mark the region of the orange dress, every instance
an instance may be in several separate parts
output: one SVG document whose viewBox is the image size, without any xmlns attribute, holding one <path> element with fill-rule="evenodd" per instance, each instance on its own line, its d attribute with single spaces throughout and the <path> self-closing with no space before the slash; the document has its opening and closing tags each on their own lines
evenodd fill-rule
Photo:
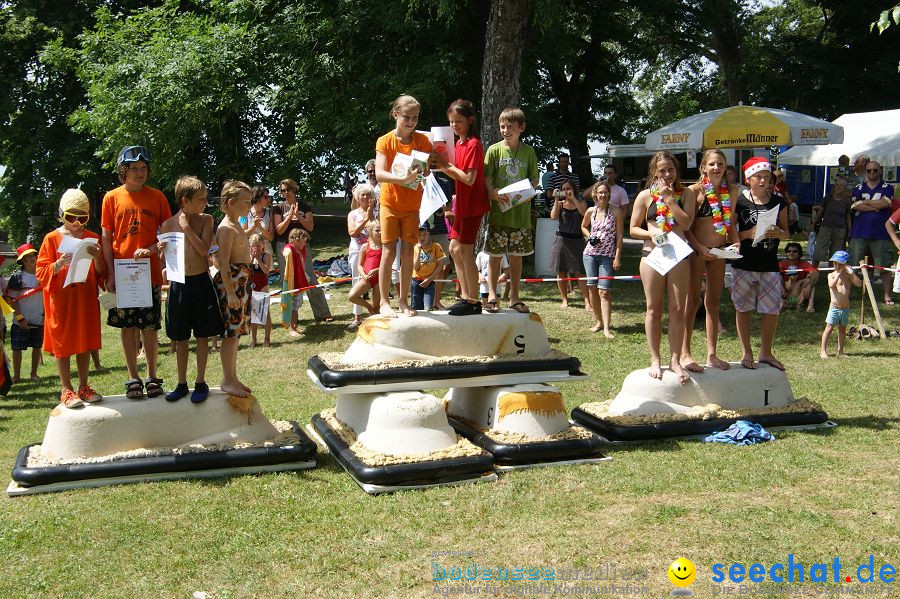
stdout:
<svg viewBox="0 0 900 599">
<path fill-rule="evenodd" d="M 46 235 L 40 247 L 36 265 L 36 276 L 44 291 L 43 296 L 45 316 L 43 351 L 53 354 L 56 358 L 63 358 L 101 348 L 100 310 L 98 299 L 99 284 L 93 263 L 84 283 L 73 283 L 67 287 L 63 287 L 68 271 L 68 266 L 53 275 L 53 264 L 59 257 L 58 249 L 63 236 L 57 229 Z M 99 235 L 85 229 L 83 238 L 97 238 L 99 243 Z"/>
</svg>

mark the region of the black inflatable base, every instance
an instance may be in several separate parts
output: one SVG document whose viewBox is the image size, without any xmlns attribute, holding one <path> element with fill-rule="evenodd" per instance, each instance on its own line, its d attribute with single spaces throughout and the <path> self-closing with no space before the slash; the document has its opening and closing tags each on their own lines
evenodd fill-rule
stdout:
<svg viewBox="0 0 900 599">
<path fill-rule="evenodd" d="M 726 429 L 738 420 L 750 420 L 766 428 L 817 425 L 822 425 L 828 422 L 828 415 L 821 411 L 798 413 L 770 414 L 770 415 L 734 418 L 722 418 L 706 420 L 690 420 L 666 422 L 643 425 L 624 426 L 602 419 L 576 407 L 571 412 L 572 420 L 597 433 L 612 442 L 649 441 L 692 436 L 706 435 Z"/>
<path fill-rule="evenodd" d="M 338 388 L 353 385 L 381 385 L 439 379 L 448 380 L 480 376 L 503 375 L 549 371 L 563 371 L 575 376 L 585 376 L 580 371 L 580 361 L 573 357 L 560 358 L 549 360 L 524 360 L 494 361 L 483 363 L 473 362 L 453 364 L 446 364 L 424 367 L 408 367 L 377 370 L 363 368 L 359 370 L 332 370 L 317 356 L 311 356 L 308 361 L 309 368 L 315 374 L 322 385 L 329 388 Z"/>
<path fill-rule="evenodd" d="M 381 466 L 370 466 L 364 463 L 352 452 L 347 444 L 320 415 L 316 413 L 311 420 L 312 426 L 330 452 L 351 477 L 368 493 L 392 492 L 396 490 L 457 484 L 468 481 L 495 480 L 496 475 L 485 477 L 485 473 L 492 473 L 493 462 L 490 454 L 483 452 L 481 455 L 413 463 Z"/>
<path fill-rule="evenodd" d="M 297 444 L 288 446 L 256 447 L 238 449 L 136 458 L 129 458 L 97 463 L 82 463 L 32 468 L 27 467 L 28 452 L 33 445 L 20 448 L 12 471 L 13 487 L 21 491 L 15 494 L 26 494 L 24 490 L 39 487 L 47 487 L 46 491 L 154 480 L 209 477 L 209 472 L 215 472 L 217 476 L 226 476 L 229 471 L 239 474 L 261 471 L 291 470 L 315 467 L 316 445 L 295 421 L 291 421 L 292 429 L 300 440 Z M 92 485 L 91 480 L 99 483 Z"/>
<path fill-rule="evenodd" d="M 603 460 L 607 457 L 600 451 L 604 441 L 596 434 L 587 439 L 579 439 L 506 444 L 498 442 L 481 431 L 458 419 L 448 415 L 449 423 L 458 433 L 478 446 L 492 454 L 495 464 L 500 467 L 511 466 L 545 465 L 556 462 L 563 463 L 572 463 Z"/>
</svg>

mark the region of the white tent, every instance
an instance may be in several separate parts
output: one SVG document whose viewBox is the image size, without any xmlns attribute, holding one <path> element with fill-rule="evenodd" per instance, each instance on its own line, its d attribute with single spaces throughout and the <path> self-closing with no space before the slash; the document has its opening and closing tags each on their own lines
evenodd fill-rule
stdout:
<svg viewBox="0 0 900 599">
<path fill-rule="evenodd" d="M 779 163 L 790 165 L 828 166 L 837 166 L 840 155 L 847 155 L 853 161 L 858 154 L 867 154 L 871 160 L 877 161 L 884 166 L 900 166 L 900 109 L 874 112 L 844 114 L 833 122 L 844 127 L 844 143 L 837 144 L 810 146 L 796 146 L 780 154 Z"/>
</svg>

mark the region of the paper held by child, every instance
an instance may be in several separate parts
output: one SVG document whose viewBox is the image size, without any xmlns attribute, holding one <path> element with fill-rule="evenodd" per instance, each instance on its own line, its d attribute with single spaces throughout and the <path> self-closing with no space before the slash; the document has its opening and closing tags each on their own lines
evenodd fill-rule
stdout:
<svg viewBox="0 0 900 599">
<path fill-rule="evenodd" d="M 693 252 L 692 248 L 680 237 L 671 232 L 666 235 L 666 242 L 654 248 L 648 256 L 644 260 L 661 275 L 664 276 L 678 263 Z"/>
<path fill-rule="evenodd" d="M 711 248 L 709 251 L 711 255 L 721 259 L 730 260 L 734 260 L 741 259 L 742 255 L 737 252 L 722 248 Z"/>
<path fill-rule="evenodd" d="M 529 201 L 537 193 L 529 179 L 523 179 L 498 190 L 497 194 L 501 196 L 501 200 L 499 204 L 501 211 L 505 212 L 522 203 Z M 503 195 L 508 201 L 504 201 Z"/>
<path fill-rule="evenodd" d="M 446 158 L 450 164 L 455 164 L 455 150 L 454 137 L 450 126 L 436 126 L 431 128 L 429 137 L 432 144 L 433 152 Z"/>
<path fill-rule="evenodd" d="M 427 221 L 432 214 L 442 207 L 449 201 L 440 185 L 434 175 L 430 173 L 425 179 L 422 199 L 419 211 L 419 222 L 420 226 Z"/>
<path fill-rule="evenodd" d="M 93 258 L 88 252 L 89 246 L 97 246 L 97 240 L 93 238 L 76 239 L 70 236 L 64 236 L 58 248 L 60 254 L 64 253 L 72 255 L 68 272 L 63 286 L 66 287 L 73 283 L 80 283 L 85 281 L 89 273 Z"/>
<path fill-rule="evenodd" d="M 769 230 L 777 225 L 777 223 L 779 212 L 779 205 L 770 209 L 758 213 L 755 235 L 751 246 L 755 247 L 764 239 L 766 234 Z"/>
<path fill-rule="evenodd" d="M 270 304 L 270 294 L 266 292 L 261 292 L 253 291 L 251 299 L 251 324 L 265 325 Z"/>
<path fill-rule="evenodd" d="M 114 264 L 116 287 L 116 308 L 153 307 L 151 284 L 150 259 L 133 260 L 115 259 Z"/>
<path fill-rule="evenodd" d="M 158 234 L 158 241 L 166 243 L 164 252 L 166 267 L 166 277 L 169 281 L 173 281 L 181 283 L 185 283 L 185 249 L 184 245 L 185 239 L 183 232 L 171 232 Z"/>
<path fill-rule="evenodd" d="M 394 158 L 391 168 L 391 172 L 396 176 L 405 177 L 412 169 L 417 169 L 420 176 L 415 181 L 401 185 L 414 190 L 418 189 L 424 175 L 429 155 L 430 154 L 414 150 L 411 155 L 401 153 L 397 153 Z"/>
</svg>

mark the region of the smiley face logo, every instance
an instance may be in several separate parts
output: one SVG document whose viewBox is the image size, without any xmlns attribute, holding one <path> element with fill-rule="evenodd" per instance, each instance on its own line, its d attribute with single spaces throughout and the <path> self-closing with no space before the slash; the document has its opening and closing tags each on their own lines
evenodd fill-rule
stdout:
<svg viewBox="0 0 900 599">
<path fill-rule="evenodd" d="M 670 580 L 676 587 L 688 587 L 694 580 L 696 576 L 696 569 L 692 562 L 681 556 L 671 564 L 667 572 Z M 673 591 L 672 594 L 680 595 L 685 594 L 694 594 L 686 589 Z"/>
</svg>

